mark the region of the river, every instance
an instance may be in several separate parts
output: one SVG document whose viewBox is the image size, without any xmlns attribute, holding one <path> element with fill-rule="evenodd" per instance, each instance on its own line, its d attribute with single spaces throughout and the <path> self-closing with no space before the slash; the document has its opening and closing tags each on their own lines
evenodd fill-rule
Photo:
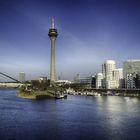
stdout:
<svg viewBox="0 0 140 140">
<path fill-rule="evenodd" d="M 101 96 L 99 97 L 87 96 L 69 95 L 67 99 L 63 99 L 57 100 L 53 99 L 37 100 L 30 100 L 18 98 L 16 95 L 18 90 L 8 89 L 1 89 L 0 92 L 0 140 L 135 140 L 140 138 L 140 98 L 120 97 L 111 96 L 105 97 Z"/>
</svg>

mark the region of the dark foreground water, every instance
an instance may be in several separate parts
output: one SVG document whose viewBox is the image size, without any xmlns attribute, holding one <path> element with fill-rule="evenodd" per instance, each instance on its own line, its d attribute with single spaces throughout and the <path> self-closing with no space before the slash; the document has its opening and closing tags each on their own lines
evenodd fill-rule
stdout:
<svg viewBox="0 0 140 140">
<path fill-rule="evenodd" d="M 0 90 L 0 140 L 62 140 L 136 140 L 140 139 L 140 99 L 136 98 L 122 97 L 102 97 L 70 96 L 66 99 L 62 100 L 57 100 L 51 99 L 34 101 L 30 100 L 22 99 L 16 97 L 16 90 L 6 90 Z"/>
</svg>

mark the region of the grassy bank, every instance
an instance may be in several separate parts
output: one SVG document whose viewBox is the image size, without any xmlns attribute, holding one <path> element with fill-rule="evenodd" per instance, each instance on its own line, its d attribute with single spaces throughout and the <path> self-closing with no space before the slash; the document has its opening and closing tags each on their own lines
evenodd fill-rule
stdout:
<svg viewBox="0 0 140 140">
<path fill-rule="evenodd" d="M 28 99 L 36 99 L 36 95 L 33 93 L 28 94 L 25 92 L 19 92 L 17 95 L 18 97 Z"/>
<path fill-rule="evenodd" d="M 29 91 L 31 92 L 23 91 L 25 92 L 21 91 L 23 92 L 19 91 L 17 95 L 17 96 L 21 98 L 29 99 L 33 99 L 46 98 L 54 98 L 54 91 L 50 91 L 46 90 L 47 91 Z"/>
</svg>

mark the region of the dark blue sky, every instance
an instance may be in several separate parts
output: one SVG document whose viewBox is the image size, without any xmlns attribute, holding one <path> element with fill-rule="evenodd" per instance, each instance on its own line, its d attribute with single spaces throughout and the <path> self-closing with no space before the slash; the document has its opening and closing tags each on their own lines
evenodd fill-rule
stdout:
<svg viewBox="0 0 140 140">
<path fill-rule="evenodd" d="M 61 76 L 64 79 L 72 79 L 78 72 L 83 77 L 89 76 L 101 71 L 101 64 L 107 59 L 112 59 L 116 60 L 118 67 L 122 67 L 122 63 L 127 59 L 140 59 L 140 2 L 133 0 L 0 0 L 0 67 L 1 71 L 18 78 L 18 72 L 24 71 L 26 73 L 27 79 L 34 79 L 40 76 L 49 76 L 50 66 L 50 41 L 48 35 L 48 31 L 51 26 L 51 17 L 55 17 L 55 25 L 58 30 L 59 35 L 56 41 L 56 66 L 57 76 Z"/>
</svg>

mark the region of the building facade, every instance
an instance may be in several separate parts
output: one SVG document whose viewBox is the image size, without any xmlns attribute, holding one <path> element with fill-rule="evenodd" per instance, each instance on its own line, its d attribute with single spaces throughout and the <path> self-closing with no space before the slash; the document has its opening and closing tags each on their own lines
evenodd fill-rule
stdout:
<svg viewBox="0 0 140 140">
<path fill-rule="evenodd" d="M 123 86 L 123 69 L 121 68 L 117 68 L 119 69 L 115 69 L 112 71 L 113 79 L 111 80 L 116 81 L 116 85 L 115 83 L 114 88 L 122 88 Z"/>
<path fill-rule="evenodd" d="M 92 76 L 91 85 L 92 88 L 96 88 L 96 76 Z"/>
<path fill-rule="evenodd" d="M 112 89 L 121 88 L 123 87 L 123 69 L 121 68 L 116 68 L 116 62 L 113 60 L 106 60 L 104 64 L 102 64 L 102 79 L 103 77 L 102 82 L 102 88 Z"/>
<path fill-rule="evenodd" d="M 74 81 L 75 83 L 79 83 L 80 81 L 80 74 L 76 74 L 75 78 L 74 76 Z"/>
<path fill-rule="evenodd" d="M 134 80 L 135 80 L 135 85 L 137 89 L 140 89 L 140 73 L 139 73 L 137 74 L 136 75 L 136 76 Z"/>
<path fill-rule="evenodd" d="M 103 74 L 101 73 L 97 73 L 96 78 L 96 88 L 102 88 L 102 86 Z"/>
<path fill-rule="evenodd" d="M 24 72 L 20 72 L 19 75 L 19 80 L 20 82 L 24 82 L 25 80 L 25 73 Z"/>
<path fill-rule="evenodd" d="M 102 66 L 103 80 L 103 84 L 102 82 L 103 86 L 104 87 L 108 89 L 113 88 L 114 88 L 115 81 L 113 81 L 113 74 L 112 73 L 115 68 L 116 70 L 116 62 L 113 60 L 106 60 L 104 64 Z"/>
<path fill-rule="evenodd" d="M 40 77 L 39 80 L 40 83 L 45 82 L 47 82 L 47 77 Z"/>
<path fill-rule="evenodd" d="M 126 81 L 126 88 L 128 89 L 132 89 L 136 88 L 135 83 L 134 75 L 132 74 L 127 74 Z"/>
<path fill-rule="evenodd" d="M 133 80 L 137 77 L 135 76 L 140 73 L 140 60 L 128 60 L 124 62 L 123 65 L 123 70 L 124 68 L 123 73 L 125 81 L 125 87 L 128 88 L 136 88 L 135 81 Z"/>
</svg>

